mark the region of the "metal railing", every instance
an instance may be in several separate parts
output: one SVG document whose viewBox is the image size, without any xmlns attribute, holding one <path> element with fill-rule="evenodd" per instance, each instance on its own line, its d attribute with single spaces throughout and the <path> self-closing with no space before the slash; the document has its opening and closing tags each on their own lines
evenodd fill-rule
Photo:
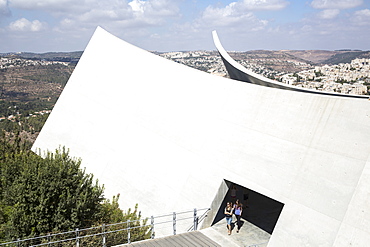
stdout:
<svg viewBox="0 0 370 247">
<path fill-rule="evenodd" d="M 51 247 L 58 246 L 74 246 L 78 247 L 83 246 L 100 246 L 105 247 L 120 244 L 131 243 L 131 242 L 150 238 L 154 239 L 156 230 L 162 231 L 170 229 L 173 235 L 176 235 L 179 222 L 184 222 L 187 226 L 185 231 L 197 230 L 199 224 L 207 215 L 209 208 L 204 208 L 202 209 L 196 209 L 177 213 L 175 212 L 168 214 L 133 221 L 129 221 L 111 224 L 104 224 L 99 226 L 81 229 L 76 229 L 71 231 L 56 233 L 25 239 L 20 239 L 13 241 L 4 243 L 0 243 L 1 247 L 30 247 L 46 246 Z M 199 211 L 205 211 L 202 215 L 198 216 Z M 189 220 L 191 220 L 191 225 L 189 228 Z"/>
<path fill-rule="evenodd" d="M 254 244 L 246 246 L 248 247 L 256 247 L 267 246 L 268 242 L 264 242 L 265 243 Z"/>
<path fill-rule="evenodd" d="M 199 223 L 203 221 L 207 216 L 208 213 L 210 209 L 209 207 L 202 215 L 198 217 L 197 214 L 197 209 L 194 209 L 194 215 L 193 219 L 194 219 L 193 225 L 190 226 L 187 230 L 188 232 L 191 231 L 197 230 Z"/>
</svg>

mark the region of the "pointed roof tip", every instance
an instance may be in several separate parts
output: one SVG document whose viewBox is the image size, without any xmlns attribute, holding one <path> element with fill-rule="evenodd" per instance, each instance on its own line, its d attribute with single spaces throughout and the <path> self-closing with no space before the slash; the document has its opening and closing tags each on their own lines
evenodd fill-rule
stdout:
<svg viewBox="0 0 370 247">
<path fill-rule="evenodd" d="M 111 35 L 115 37 L 117 37 L 110 32 L 101 26 L 99 24 L 94 31 L 92 37 L 96 36 L 107 35 Z"/>
<path fill-rule="evenodd" d="M 109 33 L 110 33 L 110 32 L 106 30 L 106 29 L 99 25 L 97 25 L 95 31 L 95 32 L 100 31 L 98 32 L 103 31 Z"/>
<path fill-rule="evenodd" d="M 218 39 L 217 31 L 215 30 L 212 31 L 213 40 L 215 40 L 216 37 Z"/>
<path fill-rule="evenodd" d="M 217 50 L 221 53 L 226 53 L 226 52 L 221 44 L 220 40 L 216 31 L 217 30 L 213 30 L 212 33 L 213 40 L 214 44 L 215 45 Z M 224 56 L 227 56 L 227 54 L 224 54 Z"/>
<path fill-rule="evenodd" d="M 99 31 L 97 30 L 101 31 L 104 31 L 109 32 L 107 30 L 102 27 L 103 26 L 98 25 L 98 27 L 97 25 L 95 31 Z"/>
</svg>

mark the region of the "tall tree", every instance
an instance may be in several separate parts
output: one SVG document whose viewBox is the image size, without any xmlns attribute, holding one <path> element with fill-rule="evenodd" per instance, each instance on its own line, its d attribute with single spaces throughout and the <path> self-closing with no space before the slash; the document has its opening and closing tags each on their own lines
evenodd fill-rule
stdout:
<svg viewBox="0 0 370 247">
<path fill-rule="evenodd" d="M 120 209 L 118 204 L 119 196 L 113 197 L 112 201 L 103 198 L 103 189 L 94 178 L 92 174 L 88 174 L 80 168 L 81 160 L 72 158 L 66 149 L 62 148 L 53 153 L 47 152 L 46 157 L 42 158 L 30 150 L 30 144 L 22 141 L 18 134 L 6 136 L 4 131 L 0 139 L 0 241 L 8 241 L 18 238 L 25 238 L 52 233 L 86 228 L 106 224 L 106 231 L 114 231 L 107 236 L 106 245 L 111 246 L 127 242 L 128 231 L 120 229 L 131 227 L 130 231 L 131 241 L 143 240 L 150 237 L 149 228 L 146 224 L 146 219 L 142 219 L 137 205 L 134 210 L 128 209 L 126 212 Z M 81 243 L 84 246 L 96 246 L 101 244 L 101 235 L 89 238 L 84 238 Z M 84 234 L 91 234 L 101 232 L 101 227 L 92 227 L 90 232 Z M 119 223 L 129 221 L 130 223 Z"/>
<path fill-rule="evenodd" d="M 98 221 L 102 207 L 103 193 L 103 187 L 99 185 L 97 181 L 94 181 L 92 174 L 86 174 L 84 170 L 80 169 L 81 160 L 71 158 L 67 150 L 63 148 L 53 153 L 47 152 L 45 159 L 26 149 L 19 148 L 21 145 L 16 141 L 11 145 L 4 145 L 2 149 L 2 157 L 0 160 L 1 174 L 1 206 L 3 210 L 0 218 L 3 222 L 1 227 L 2 235 L 8 238 L 16 238 L 42 234 L 52 231 L 61 231 L 71 229 L 78 227 L 87 227 Z"/>
</svg>

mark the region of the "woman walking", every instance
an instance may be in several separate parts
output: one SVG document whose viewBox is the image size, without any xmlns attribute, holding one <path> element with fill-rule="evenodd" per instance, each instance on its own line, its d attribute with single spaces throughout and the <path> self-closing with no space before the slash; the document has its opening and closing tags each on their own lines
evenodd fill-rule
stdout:
<svg viewBox="0 0 370 247">
<path fill-rule="evenodd" d="M 233 207 L 233 210 L 237 220 L 237 233 L 238 233 L 241 227 L 241 221 L 240 221 L 242 213 L 242 205 L 239 200 L 240 199 L 237 199 Z"/>
<path fill-rule="evenodd" d="M 228 233 L 228 235 L 230 235 L 232 230 L 231 224 L 232 220 L 233 209 L 231 205 L 231 202 L 227 202 L 227 206 L 225 208 L 224 212 L 227 223 Z"/>
</svg>

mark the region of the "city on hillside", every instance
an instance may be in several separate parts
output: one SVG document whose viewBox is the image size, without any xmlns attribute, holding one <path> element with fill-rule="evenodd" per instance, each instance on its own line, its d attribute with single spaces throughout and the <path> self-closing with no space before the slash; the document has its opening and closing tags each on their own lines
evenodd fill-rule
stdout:
<svg viewBox="0 0 370 247">
<path fill-rule="evenodd" d="M 52 109 L 75 67 L 82 52 L 74 52 L 72 53 L 56 53 L 34 54 L 30 53 L 0 54 L 0 89 L 1 101 L 6 102 L 1 106 L 0 122 L 3 128 L 10 130 L 17 124 L 26 129 L 30 129 L 36 134 L 29 139 L 33 140 L 41 128 L 43 122 Z M 258 50 L 246 52 L 229 52 L 230 56 L 247 69 L 271 79 L 294 86 L 323 91 L 349 94 L 370 95 L 370 52 L 332 51 L 311 51 L 307 52 L 299 51 L 272 51 Z M 215 51 L 179 51 L 177 52 L 154 53 L 165 58 L 196 69 L 219 76 L 229 77 L 219 54 Z M 342 55 L 338 61 L 343 61 L 343 57 L 347 58 L 345 62 L 326 64 L 326 61 L 334 62 L 337 55 Z M 309 58 L 307 54 L 314 54 Z M 357 55 L 363 58 L 356 58 Z"/>
<path fill-rule="evenodd" d="M 366 58 L 358 58 L 354 59 L 349 63 L 341 63 L 334 65 L 328 65 L 316 66 L 308 61 L 301 61 L 298 59 L 289 59 L 289 60 L 273 57 L 260 57 L 249 59 L 244 58 L 234 52 L 231 54 L 237 62 L 253 72 L 260 74 L 268 78 L 276 80 L 287 84 L 305 88 L 328 92 L 334 92 L 348 94 L 364 95 L 369 94 L 370 86 L 370 59 Z M 205 71 L 212 74 L 227 77 L 227 73 L 220 57 L 216 52 L 198 51 L 193 52 L 172 52 L 160 54 L 162 56 L 182 64 Z M 280 68 L 275 67 L 280 66 Z"/>
<path fill-rule="evenodd" d="M 300 87 L 328 92 L 336 92 L 348 94 L 357 94 L 362 95 L 369 94 L 370 86 L 370 58 L 356 58 L 346 63 L 342 63 L 330 65 L 327 64 L 319 65 L 310 61 L 291 55 L 287 52 L 251 51 L 253 52 L 229 52 L 230 55 L 239 63 L 248 69 L 263 76 L 288 84 Z M 217 51 L 181 51 L 177 52 L 156 53 L 163 57 L 188 66 L 216 75 L 227 77 L 227 72 Z M 18 55 L 11 54 L 6 56 L 0 56 L 0 73 L 5 74 L 4 71 L 15 67 L 40 66 L 48 66 L 57 64 L 74 68 L 72 63 L 64 62 L 69 59 L 59 55 L 54 59 L 48 55 L 47 60 L 43 59 L 39 54 L 33 58 L 29 58 L 30 54 L 27 54 L 28 58 L 22 58 L 22 53 Z M 7 83 L 2 81 L 2 89 L 3 91 Z"/>
</svg>

